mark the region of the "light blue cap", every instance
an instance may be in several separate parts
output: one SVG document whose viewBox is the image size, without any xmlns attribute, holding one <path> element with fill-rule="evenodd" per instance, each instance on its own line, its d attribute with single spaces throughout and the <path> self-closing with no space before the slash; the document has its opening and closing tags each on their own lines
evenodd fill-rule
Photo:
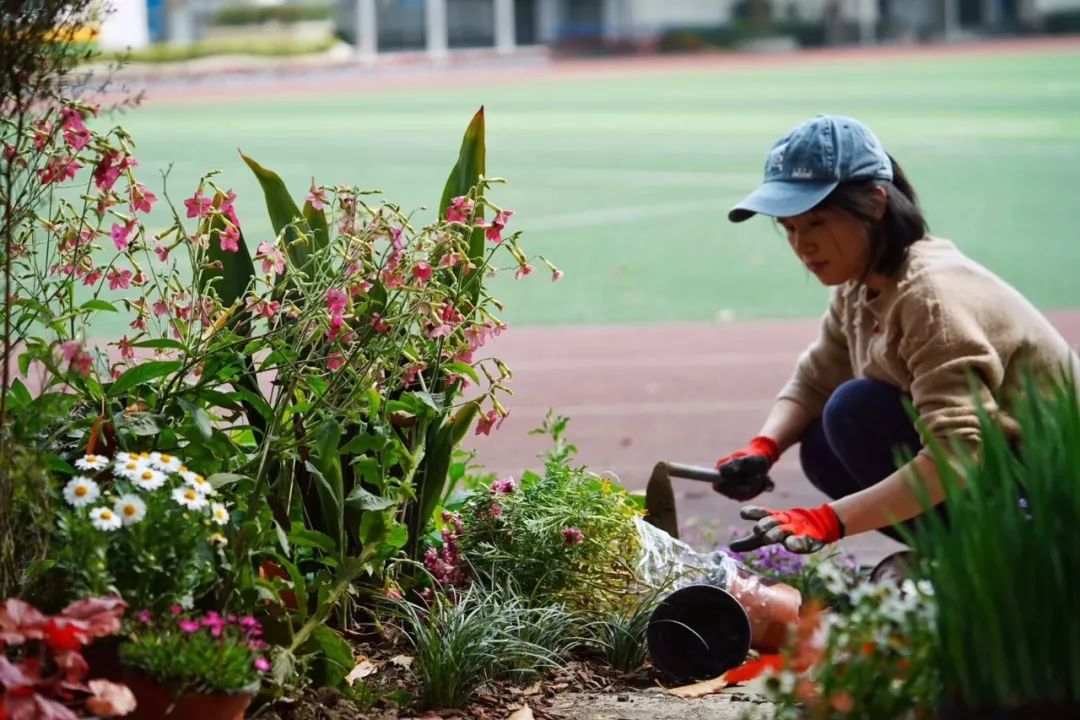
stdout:
<svg viewBox="0 0 1080 720">
<path fill-rule="evenodd" d="M 794 128 L 774 145 L 766 159 L 763 183 L 728 213 L 730 222 L 741 222 L 758 213 L 774 217 L 792 217 L 808 211 L 820 203 L 842 182 L 877 179 L 889 181 L 893 179 L 892 164 L 878 139 L 865 125 L 851 118 L 833 115 L 820 115 Z"/>
</svg>

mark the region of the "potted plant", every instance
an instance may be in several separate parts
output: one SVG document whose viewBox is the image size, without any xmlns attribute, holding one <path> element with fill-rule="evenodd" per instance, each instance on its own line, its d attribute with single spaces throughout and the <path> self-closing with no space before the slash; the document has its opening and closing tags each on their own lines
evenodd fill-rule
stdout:
<svg viewBox="0 0 1080 720">
<path fill-rule="evenodd" d="M 1075 381 L 1045 383 L 1030 377 L 1012 411 L 1023 432 L 1018 442 L 1010 438 L 987 411 L 981 412 L 982 448 L 978 456 L 962 453 L 950 464 L 937 447 L 946 495 L 948 522 L 931 512 L 913 540 L 922 561 L 918 570 L 932 584 L 938 607 L 933 649 L 942 684 L 941 715 L 946 718 L 1080 718 L 1080 615 L 1075 610 L 1080 591 L 1080 546 L 1075 539 L 1080 522 L 1080 402 Z"/>
<path fill-rule="evenodd" d="M 259 622 L 252 617 L 223 616 L 215 611 L 199 616 L 186 613 L 177 605 L 165 613 L 155 616 L 148 611 L 139 612 L 129 640 L 120 647 L 125 682 L 135 695 L 138 705 L 132 720 L 147 720 L 165 718 L 198 718 L 202 720 L 240 720 L 259 687 L 261 674 L 271 668 L 263 653 L 262 629 Z"/>
</svg>

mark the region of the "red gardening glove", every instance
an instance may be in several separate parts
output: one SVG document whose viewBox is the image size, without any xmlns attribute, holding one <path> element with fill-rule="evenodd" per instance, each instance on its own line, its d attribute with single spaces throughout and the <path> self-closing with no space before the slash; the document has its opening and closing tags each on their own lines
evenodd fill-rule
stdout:
<svg viewBox="0 0 1080 720">
<path fill-rule="evenodd" d="M 843 537 L 845 533 L 844 525 L 830 505 L 825 504 L 818 508 L 812 509 L 797 508 L 785 511 L 779 511 L 752 505 L 743 507 L 740 512 L 741 518 L 757 521 L 752 534 L 731 543 L 730 550 L 737 552 L 747 552 L 769 544 L 779 543 L 793 553 L 813 553 Z"/>
<path fill-rule="evenodd" d="M 724 478 L 719 482 L 713 483 L 714 490 L 726 496 L 739 501 L 749 500 L 764 491 L 772 490 L 774 486 L 768 475 L 770 468 L 779 458 L 779 447 L 776 441 L 768 437 L 759 436 L 752 439 L 747 447 L 719 459 L 716 464 L 716 468 Z"/>
</svg>

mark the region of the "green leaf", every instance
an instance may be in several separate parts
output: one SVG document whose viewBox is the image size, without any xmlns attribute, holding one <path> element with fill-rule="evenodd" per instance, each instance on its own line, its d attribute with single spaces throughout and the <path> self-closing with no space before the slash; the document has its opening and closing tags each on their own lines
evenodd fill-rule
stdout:
<svg viewBox="0 0 1080 720">
<path fill-rule="evenodd" d="M 215 489 L 219 489 L 226 486 L 233 484 L 241 480 L 248 479 L 247 476 L 234 473 L 220 472 L 212 474 L 206 478 L 208 483 Z"/>
<path fill-rule="evenodd" d="M 447 209 L 454 197 L 465 195 L 478 184 L 479 178 L 486 173 L 485 162 L 486 157 L 485 140 L 485 122 L 484 109 L 482 106 L 474 116 L 464 135 L 457 160 L 447 179 L 439 205 L 439 218 L 445 221 Z"/>
<path fill-rule="evenodd" d="M 346 500 L 346 505 L 355 509 L 366 510 L 384 510 L 397 504 L 393 499 L 378 496 L 368 491 L 361 486 L 357 486 L 352 492 Z"/>
<path fill-rule="evenodd" d="M 32 402 L 32 396 L 20 379 L 17 378 L 12 381 L 9 391 L 9 397 L 14 403 L 12 407 L 15 408 L 24 406 Z"/>
<path fill-rule="evenodd" d="M 184 350 L 185 346 L 180 342 L 176 340 L 167 338 L 155 338 L 132 343 L 131 346 L 137 348 L 162 349 L 169 349 Z"/>
<path fill-rule="evenodd" d="M 262 187 L 272 228 L 275 234 L 282 237 L 285 250 L 293 266 L 303 269 L 310 258 L 311 252 L 307 238 L 302 237 L 301 232 L 310 232 L 302 213 L 295 203 L 279 175 L 261 165 L 241 152 L 241 157 L 253 172 Z"/>
<path fill-rule="evenodd" d="M 335 541 L 325 534 L 302 526 L 297 526 L 292 529 L 288 536 L 290 541 L 294 546 L 305 547 L 314 547 L 326 553 L 334 553 L 336 549 Z"/>
<path fill-rule="evenodd" d="M 144 437 L 156 435 L 160 433 L 161 429 L 156 416 L 150 413 L 136 413 L 128 414 L 118 413 L 122 419 L 115 424 L 131 432 L 137 436 Z"/>
<path fill-rule="evenodd" d="M 458 361 L 447 364 L 446 368 L 449 372 L 465 376 L 469 378 L 474 384 L 479 385 L 481 384 L 478 374 L 472 366 L 466 363 Z"/>
<path fill-rule="evenodd" d="M 278 645 L 274 645 L 271 650 L 271 675 L 275 684 L 280 687 L 293 680 L 296 675 L 296 658 L 288 648 Z"/>
<path fill-rule="evenodd" d="M 406 545 L 409 537 L 407 527 L 401 523 L 394 523 L 387 533 L 384 539 L 384 543 L 396 549 L 401 549 Z"/>
<path fill-rule="evenodd" d="M 127 370 L 114 382 L 110 385 L 108 395 L 113 398 L 136 386 L 157 379 L 175 372 L 182 368 L 183 364 L 179 361 L 173 360 L 166 361 L 148 361 L 135 366 Z"/>
<path fill-rule="evenodd" d="M 83 303 L 80 307 L 81 310 L 94 310 L 112 312 L 116 313 L 118 310 L 115 306 L 108 302 L 98 299 L 92 299 Z"/>
<path fill-rule="evenodd" d="M 309 201 L 306 201 L 303 208 L 303 216 L 312 232 L 312 250 L 317 253 L 329 245 L 329 230 L 324 211 L 315 209 Z"/>
<path fill-rule="evenodd" d="M 311 642 L 318 654 L 315 664 L 314 673 L 316 683 L 338 687 L 343 686 L 345 676 L 351 671 L 355 663 L 352 647 L 334 630 L 324 625 L 320 625 L 313 630 L 311 637 Z"/>
<path fill-rule="evenodd" d="M 232 307 L 241 300 L 255 275 L 254 265 L 242 231 L 238 228 L 240 235 L 237 252 L 224 251 L 220 245 L 220 236 L 226 227 L 226 221 L 221 214 L 215 214 L 200 226 L 200 233 L 207 233 L 209 237 L 209 246 L 206 252 L 206 260 L 208 264 L 220 262 L 221 270 L 210 267 L 203 268 L 198 275 L 200 292 L 204 292 L 212 284 L 226 309 Z M 219 208 L 226 198 L 218 192 L 213 201 L 213 207 Z"/>
</svg>

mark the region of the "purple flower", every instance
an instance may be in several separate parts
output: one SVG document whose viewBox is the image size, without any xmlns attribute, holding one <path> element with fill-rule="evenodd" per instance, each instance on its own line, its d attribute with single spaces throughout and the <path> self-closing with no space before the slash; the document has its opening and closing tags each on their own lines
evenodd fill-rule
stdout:
<svg viewBox="0 0 1080 720">
<path fill-rule="evenodd" d="M 136 615 L 137 621 L 141 624 L 149 624 L 152 620 L 152 615 L 149 610 L 143 610 L 139 611 Z"/>
<path fill-rule="evenodd" d="M 514 483 L 512 477 L 507 477 L 500 480 L 493 481 L 490 486 L 491 495 L 510 494 L 514 492 Z"/>
<path fill-rule="evenodd" d="M 179 622 L 180 629 L 186 633 L 192 634 L 198 631 L 201 627 L 200 623 L 194 620 L 184 619 Z"/>
<path fill-rule="evenodd" d="M 565 545 L 569 547 L 577 545 L 584 541 L 584 533 L 577 527 L 570 526 L 562 529 L 562 536 Z"/>
<path fill-rule="evenodd" d="M 183 608 L 178 604 L 174 604 L 169 609 L 172 615 L 179 615 L 183 612 Z"/>
<path fill-rule="evenodd" d="M 264 657 L 258 655 L 253 662 L 253 667 L 257 670 L 261 672 L 268 672 L 271 668 L 269 661 Z"/>
<path fill-rule="evenodd" d="M 209 628 L 212 636 L 216 638 L 221 636 L 224 628 L 228 624 L 226 620 L 219 615 L 216 611 L 211 611 L 206 614 L 202 621 L 202 626 Z"/>
</svg>

